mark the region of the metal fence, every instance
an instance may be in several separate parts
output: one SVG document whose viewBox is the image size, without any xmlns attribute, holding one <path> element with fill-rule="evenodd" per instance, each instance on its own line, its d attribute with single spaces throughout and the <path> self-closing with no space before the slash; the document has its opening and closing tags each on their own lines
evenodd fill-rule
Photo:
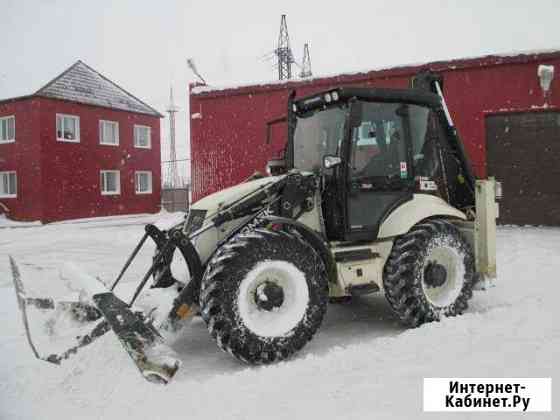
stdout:
<svg viewBox="0 0 560 420">
<path fill-rule="evenodd" d="M 185 212 L 189 209 L 189 191 L 188 187 L 186 188 L 162 188 L 162 207 L 166 210 L 170 212 L 182 211 Z"/>
<path fill-rule="evenodd" d="M 189 192 L 190 186 L 187 181 L 188 167 L 188 159 L 183 159 L 179 160 L 162 162 L 162 184 L 161 207 L 170 212 L 182 211 L 186 212 L 189 207 Z"/>
</svg>

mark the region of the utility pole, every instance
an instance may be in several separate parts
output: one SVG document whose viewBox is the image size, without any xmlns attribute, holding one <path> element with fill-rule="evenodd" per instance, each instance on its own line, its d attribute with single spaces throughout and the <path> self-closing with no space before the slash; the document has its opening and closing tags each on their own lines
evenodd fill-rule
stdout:
<svg viewBox="0 0 560 420">
<path fill-rule="evenodd" d="M 274 51 L 277 58 L 277 63 L 279 80 L 291 79 L 292 75 L 291 68 L 291 64 L 295 62 L 293 56 L 290 46 L 289 37 L 286 20 L 286 15 L 282 14 L 281 21 L 280 30 L 277 47 Z"/>
<path fill-rule="evenodd" d="M 178 108 L 175 104 L 173 94 L 173 88 L 170 86 L 170 101 L 167 110 L 169 117 L 170 130 L 169 159 L 165 182 L 165 185 L 172 188 L 177 188 L 181 186 L 181 181 L 178 173 L 176 151 L 176 144 L 175 115 L 178 111 Z"/>
<path fill-rule="evenodd" d="M 312 76 L 311 62 L 308 43 L 304 43 L 304 50 L 302 63 L 300 75 L 299 74 L 300 78 L 307 78 Z"/>
</svg>

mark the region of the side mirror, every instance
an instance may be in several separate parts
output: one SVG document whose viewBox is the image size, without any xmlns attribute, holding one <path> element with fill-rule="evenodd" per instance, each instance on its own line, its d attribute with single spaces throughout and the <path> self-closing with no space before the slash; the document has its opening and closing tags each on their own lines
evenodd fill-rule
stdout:
<svg viewBox="0 0 560 420">
<path fill-rule="evenodd" d="M 342 159 L 340 157 L 331 155 L 327 155 L 323 157 L 323 167 L 326 169 L 330 169 L 342 163 Z"/>
<path fill-rule="evenodd" d="M 266 166 L 266 171 L 270 176 L 274 176 L 283 174 L 287 172 L 286 163 L 284 159 L 273 159 L 269 161 L 268 162 Z"/>
</svg>

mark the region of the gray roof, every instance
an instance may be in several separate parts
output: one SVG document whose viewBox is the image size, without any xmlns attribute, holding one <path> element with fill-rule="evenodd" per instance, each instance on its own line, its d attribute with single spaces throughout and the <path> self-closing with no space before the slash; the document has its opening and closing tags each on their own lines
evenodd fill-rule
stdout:
<svg viewBox="0 0 560 420">
<path fill-rule="evenodd" d="M 86 104 L 151 115 L 161 117 L 163 116 L 156 110 L 131 94 L 84 63 L 79 60 L 60 75 L 48 83 L 34 94 L 40 96 L 71 101 Z"/>
</svg>

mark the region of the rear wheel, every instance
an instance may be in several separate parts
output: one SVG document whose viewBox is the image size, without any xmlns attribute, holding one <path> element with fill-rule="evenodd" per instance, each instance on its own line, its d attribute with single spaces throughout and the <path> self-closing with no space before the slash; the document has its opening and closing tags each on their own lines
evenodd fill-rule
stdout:
<svg viewBox="0 0 560 420">
<path fill-rule="evenodd" d="M 209 263 L 202 282 L 201 293 L 202 316 L 212 336 L 217 342 L 219 347 L 241 360 L 252 364 L 269 363 L 285 359 L 301 349 L 312 337 L 319 327 L 325 314 L 328 295 L 327 277 L 323 262 L 315 251 L 295 233 L 256 229 L 249 232 L 239 234 L 219 249 Z"/>
<path fill-rule="evenodd" d="M 467 310 L 468 301 L 472 296 L 472 289 L 474 281 L 474 261 L 473 252 L 468 242 L 454 225 L 444 220 L 433 219 L 417 224 L 408 233 L 396 239 L 384 270 L 384 286 L 387 299 L 401 320 L 409 326 L 417 326 L 423 323 L 438 320 L 444 316 L 455 316 Z"/>
</svg>

